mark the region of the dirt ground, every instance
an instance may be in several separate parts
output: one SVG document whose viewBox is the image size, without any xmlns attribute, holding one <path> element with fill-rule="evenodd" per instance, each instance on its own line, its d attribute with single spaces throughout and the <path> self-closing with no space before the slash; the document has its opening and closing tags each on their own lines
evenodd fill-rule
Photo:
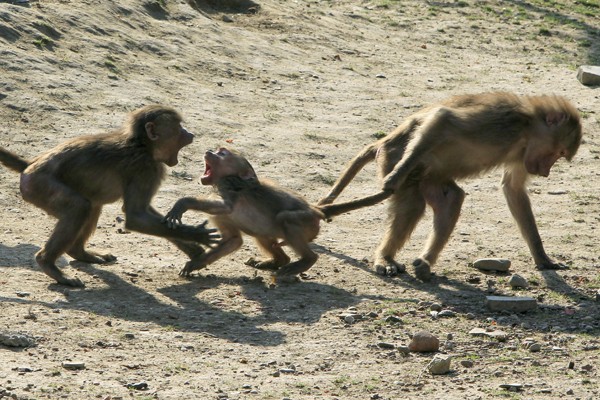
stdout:
<svg viewBox="0 0 600 400">
<path fill-rule="evenodd" d="M 455 399 L 600 399 L 599 229 L 600 225 L 600 88 L 582 86 L 575 77 L 579 65 L 600 65 L 600 5 L 598 1 L 355 1 L 213 0 L 39 1 L 0 1 L 0 146 L 29 158 L 69 137 L 113 129 L 121 124 L 127 112 L 144 104 L 163 103 L 179 109 L 196 138 L 181 154 L 152 204 L 165 213 L 178 198 L 211 192 L 199 184 L 205 150 L 226 144 L 245 153 L 260 175 L 298 192 L 313 203 L 326 194 L 343 167 L 362 147 L 421 107 L 454 94 L 502 90 L 523 94 L 559 94 L 571 99 L 583 116 L 584 142 L 573 162 L 559 161 L 549 178 L 533 178 L 528 186 L 542 237 L 551 257 L 572 267 L 567 271 L 537 271 L 499 189 L 500 170 L 461 183 L 467 194 L 459 224 L 435 268 L 432 283 L 417 282 L 411 269 L 397 277 L 382 277 L 373 272 L 373 253 L 383 233 L 385 203 L 345 215 L 324 226 L 313 246 L 321 258 L 301 282 L 271 286 L 269 274 L 243 265 L 245 260 L 259 253 L 251 239 L 240 250 L 188 279 L 178 277 L 186 257 L 166 241 L 123 230 L 121 203 L 106 206 L 89 247 L 108 250 L 119 257 L 113 265 L 89 265 L 62 258 L 59 265 L 87 283 L 83 290 L 56 285 L 35 265 L 34 256 L 51 232 L 55 220 L 21 199 L 16 173 L 0 167 L 0 399 Z M 440 339 L 440 353 L 453 356 L 449 374 L 433 375 L 426 370 L 433 353 L 404 353 L 411 335 L 424 329 Z M 539 309 L 521 314 L 488 311 L 486 295 L 533 296 Z M 371 164 L 353 181 L 340 200 L 370 194 L 380 187 Z M 418 255 L 431 225 L 430 211 L 396 259 L 407 264 Z M 485 256 L 511 259 L 510 273 L 482 273 L 469 264 Z M 527 278 L 530 288 L 516 291 L 507 284 L 512 272 Z M 498 338 L 469 334 L 474 327 L 505 332 Z M 183 222 L 200 224 L 207 216 L 188 211 Z M 436 316 L 432 309 L 451 311 Z"/>
</svg>

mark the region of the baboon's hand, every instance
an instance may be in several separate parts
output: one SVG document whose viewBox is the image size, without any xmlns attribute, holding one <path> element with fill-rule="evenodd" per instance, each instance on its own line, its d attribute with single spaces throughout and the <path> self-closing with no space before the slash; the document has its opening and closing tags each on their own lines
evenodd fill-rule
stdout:
<svg viewBox="0 0 600 400">
<path fill-rule="evenodd" d="M 196 241 L 206 245 L 211 246 L 219 242 L 221 238 L 221 235 L 217 233 L 217 229 L 213 228 L 207 229 L 206 226 L 208 222 L 206 220 L 201 224 L 190 228 L 195 230 L 195 237 Z"/>
<path fill-rule="evenodd" d="M 163 223 L 166 223 L 169 228 L 174 229 L 178 225 L 182 225 L 182 215 L 186 210 L 178 201 L 166 215 L 163 219 Z"/>
</svg>

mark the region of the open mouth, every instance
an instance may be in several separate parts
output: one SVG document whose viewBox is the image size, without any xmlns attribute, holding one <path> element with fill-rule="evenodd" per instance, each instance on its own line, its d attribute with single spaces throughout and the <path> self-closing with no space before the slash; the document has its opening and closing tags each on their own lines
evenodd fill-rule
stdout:
<svg viewBox="0 0 600 400">
<path fill-rule="evenodd" d="M 206 157 L 205 158 L 205 170 L 203 175 L 200 179 L 202 184 L 205 185 L 211 185 L 212 183 L 212 167 L 210 163 Z"/>
</svg>

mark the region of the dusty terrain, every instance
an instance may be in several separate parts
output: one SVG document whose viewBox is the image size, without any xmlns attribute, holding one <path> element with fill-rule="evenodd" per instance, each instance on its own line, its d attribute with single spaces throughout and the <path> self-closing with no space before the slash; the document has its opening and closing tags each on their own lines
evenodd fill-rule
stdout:
<svg viewBox="0 0 600 400">
<path fill-rule="evenodd" d="M 33 256 L 50 234 L 55 221 L 20 198 L 17 174 L 0 167 L 0 335 L 23 334 L 32 346 L 0 345 L 0 399 L 379 399 L 600 398 L 599 228 L 600 224 L 600 89 L 579 84 L 575 71 L 579 65 L 600 64 L 600 5 L 598 1 L 354 1 L 260 1 L 256 6 L 244 1 L 92 1 L 44 0 L 27 2 L 0 1 L 0 145 L 29 158 L 67 138 L 86 133 L 96 133 L 120 126 L 127 112 L 146 103 L 165 103 L 180 110 L 197 139 L 182 151 L 179 164 L 171 170 L 153 204 L 164 213 L 180 196 L 209 194 L 197 181 L 203 169 L 203 151 L 226 143 L 246 153 L 260 175 L 296 191 L 314 203 L 325 194 L 346 163 L 363 147 L 420 107 L 454 94 L 502 89 L 524 94 L 556 93 L 570 98 L 582 114 L 586 138 L 573 162 L 558 162 L 549 178 L 533 178 L 529 186 L 542 237 L 550 256 L 571 266 L 569 271 L 538 272 L 499 191 L 500 170 L 463 183 L 467 196 L 458 226 L 435 268 L 436 278 L 426 285 L 414 279 L 412 271 L 392 278 L 374 274 L 372 254 L 382 234 L 385 204 L 339 217 L 324 226 L 313 246 L 321 258 L 301 282 L 271 287 L 269 275 L 244 266 L 244 261 L 258 252 L 253 242 L 188 280 L 177 276 L 186 258 L 166 241 L 123 231 L 121 204 L 106 206 L 90 246 L 113 252 L 119 259 L 114 265 L 88 265 L 60 259 L 65 271 L 86 281 L 86 289 L 73 289 L 55 284 L 36 266 Z M 449 374 L 432 376 L 424 369 L 434 354 L 403 353 L 411 334 L 424 329 L 441 339 L 440 352 L 454 356 Z M 539 301 L 539 310 L 522 314 L 488 312 L 484 301 L 489 294 L 532 296 Z M 379 187 L 371 165 L 344 191 L 343 200 L 372 193 Z M 483 257 L 503 257 L 513 261 L 509 274 L 483 274 L 468 265 Z M 397 260 L 408 264 L 419 252 L 430 226 L 429 213 Z M 469 335 L 472 328 L 493 328 L 506 332 L 505 340 Z M 507 283 L 512 272 L 527 278 L 530 288 L 515 292 Z M 452 311 L 450 317 L 432 318 L 430 303 Z M 183 221 L 200 223 L 206 215 L 188 212 Z M 541 345 L 536 353 L 524 345 L 529 340 Z M 62 363 L 83 363 L 77 371 L 65 368 Z M 512 392 L 501 385 L 522 384 Z"/>
</svg>

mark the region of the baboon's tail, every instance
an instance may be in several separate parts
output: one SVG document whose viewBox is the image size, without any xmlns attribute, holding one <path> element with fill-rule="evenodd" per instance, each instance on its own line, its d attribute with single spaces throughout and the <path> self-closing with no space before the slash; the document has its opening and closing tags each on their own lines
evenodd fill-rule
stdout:
<svg viewBox="0 0 600 400">
<path fill-rule="evenodd" d="M 0 147 L 0 162 L 8 168 L 17 172 L 22 172 L 28 167 L 29 163 L 28 161 L 5 149 Z"/>
<path fill-rule="evenodd" d="M 353 210 L 374 205 L 384 200 L 393 194 L 393 191 L 389 190 L 384 190 L 379 193 L 350 201 L 341 203 L 315 206 L 325 215 L 325 219 L 329 220 L 333 217 Z"/>
<path fill-rule="evenodd" d="M 376 142 L 367 146 L 353 159 L 351 161 L 346 169 L 336 182 L 327 196 L 319 201 L 317 205 L 324 205 L 332 203 L 365 165 L 374 160 L 376 156 L 378 147 Z M 350 204 L 354 202 L 350 202 L 348 203 L 339 203 L 342 204 Z M 372 205 L 365 203 L 365 206 Z M 373 204 L 377 203 L 379 201 L 375 201 Z M 340 215 L 338 213 L 333 215 Z M 343 211 L 339 213 L 345 212 Z"/>
</svg>

